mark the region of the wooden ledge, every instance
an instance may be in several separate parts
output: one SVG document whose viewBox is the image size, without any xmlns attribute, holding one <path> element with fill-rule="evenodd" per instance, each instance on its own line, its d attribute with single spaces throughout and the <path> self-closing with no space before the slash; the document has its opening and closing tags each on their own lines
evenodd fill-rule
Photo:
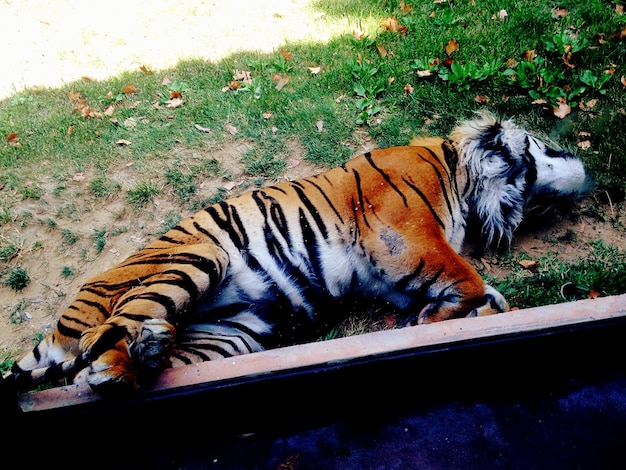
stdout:
<svg viewBox="0 0 626 470">
<path fill-rule="evenodd" d="M 138 392 L 133 399 L 148 400 L 156 396 L 163 397 L 194 386 L 218 387 L 222 384 L 262 379 L 276 374 L 338 366 L 366 360 L 370 361 L 395 355 L 417 354 L 421 351 L 436 348 L 451 348 L 458 344 L 477 343 L 498 339 L 586 326 L 618 319 L 626 319 L 626 294 L 520 310 L 493 316 L 453 320 L 432 324 L 371 333 L 321 342 L 310 343 L 165 370 L 154 383 Z M 71 385 L 37 392 L 30 392 L 19 395 L 16 402 L 23 413 L 48 411 L 64 407 L 80 407 L 106 401 L 86 386 Z"/>
</svg>

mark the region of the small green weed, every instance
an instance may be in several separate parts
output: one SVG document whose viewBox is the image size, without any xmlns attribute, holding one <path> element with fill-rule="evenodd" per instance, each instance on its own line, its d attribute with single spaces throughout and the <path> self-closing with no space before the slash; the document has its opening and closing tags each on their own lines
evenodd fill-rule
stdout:
<svg viewBox="0 0 626 470">
<path fill-rule="evenodd" d="M 62 229 L 61 232 L 62 241 L 63 245 L 67 246 L 71 246 L 75 244 L 76 244 L 79 239 L 78 235 L 77 235 L 70 230 L 68 229 Z"/>
<path fill-rule="evenodd" d="M 103 251 L 106 244 L 106 237 L 109 232 L 105 229 L 94 230 L 94 234 L 92 234 L 92 240 L 94 241 L 96 254 L 100 254 Z"/>
<path fill-rule="evenodd" d="M 30 282 L 30 278 L 26 270 L 20 267 L 15 267 L 10 270 L 7 278 L 3 282 L 4 285 L 16 291 L 20 291 L 27 287 Z"/>
<path fill-rule="evenodd" d="M 138 208 L 142 208 L 153 201 L 155 195 L 159 194 L 159 190 L 156 186 L 149 182 L 141 182 L 133 189 L 129 189 L 127 192 L 127 197 L 129 202 L 133 207 Z"/>
<path fill-rule="evenodd" d="M 61 275 L 66 278 L 74 277 L 76 273 L 74 269 L 70 266 L 63 266 L 61 270 Z"/>
</svg>

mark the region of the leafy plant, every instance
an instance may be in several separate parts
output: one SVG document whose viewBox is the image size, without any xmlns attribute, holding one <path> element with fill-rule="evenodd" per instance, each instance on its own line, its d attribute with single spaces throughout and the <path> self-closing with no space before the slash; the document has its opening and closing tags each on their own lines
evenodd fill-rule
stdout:
<svg viewBox="0 0 626 470">
<path fill-rule="evenodd" d="M 452 62 L 448 71 L 446 68 L 440 68 L 438 74 L 441 79 L 457 85 L 460 90 L 469 90 L 472 81 L 482 81 L 494 75 L 498 72 L 500 65 L 498 61 L 494 59 L 490 62 L 480 65 L 471 62 L 463 64 L 457 61 Z"/>
<path fill-rule="evenodd" d="M 30 282 L 30 278 L 26 270 L 20 267 L 14 267 L 9 273 L 7 278 L 3 282 L 4 285 L 7 286 L 16 291 L 20 291 L 27 287 Z"/>
</svg>

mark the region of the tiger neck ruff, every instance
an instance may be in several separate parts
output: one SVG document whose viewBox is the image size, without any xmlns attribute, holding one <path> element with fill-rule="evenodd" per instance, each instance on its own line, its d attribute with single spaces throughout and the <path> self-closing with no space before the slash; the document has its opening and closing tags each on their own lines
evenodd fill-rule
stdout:
<svg viewBox="0 0 626 470">
<path fill-rule="evenodd" d="M 352 299 L 386 303 L 403 312 L 407 323 L 421 323 L 504 312 L 509 308 L 502 295 L 483 281 L 475 270 L 459 254 L 468 224 L 479 224 L 486 242 L 510 241 L 527 208 L 541 199 L 578 197 L 590 187 L 581 161 L 563 151 L 555 150 L 512 123 L 485 113 L 459 125 L 447 140 L 439 138 L 415 139 L 410 146 L 373 150 L 325 173 L 256 190 L 206 207 L 118 265 L 87 281 L 59 319 L 56 329 L 16 364 L 4 381 L 22 389 L 43 382 L 67 378 L 86 381 L 101 393 L 135 389 L 165 367 L 253 352 L 312 339 L 342 320 L 342 302 Z"/>
</svg>

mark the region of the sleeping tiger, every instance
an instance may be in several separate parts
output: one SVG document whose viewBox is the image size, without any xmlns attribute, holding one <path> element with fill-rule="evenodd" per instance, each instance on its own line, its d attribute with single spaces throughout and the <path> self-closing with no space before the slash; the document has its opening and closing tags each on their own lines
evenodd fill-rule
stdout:
<svg viewBox="0 0 626 470">
<path fill-rule="evenodd" d="M 459 254 L 469 220 L 477 220 L 487 244 L 509 242 L 526 209 L 545 197 L 574 198 L 588 189 L 588 180 L 581 161 L 565 151 L 552 149 L 513 123 L 484 112 L 455 128 L 448 140 L 437 138 L 414 139 L 410 146 L 373 150 L 322 174 L 259 189 L 206 207 L 115 267 L 86 282 L 59 320 L 56 329 L 15 365 L 5 379 L 20 389 L 63 378 L 80 377 L 101 393 L 136 388 L 166 366 L 243 354 L 314 339 L 320 331 L 340 322 L 343 302 L 355 298 L 388 304 L 406 314 L 405 324 L 421 324 L 461 317 L 493 314 L 509 310 L 504 296 L 483 281 L 477 272 Z"/>
</svg>

